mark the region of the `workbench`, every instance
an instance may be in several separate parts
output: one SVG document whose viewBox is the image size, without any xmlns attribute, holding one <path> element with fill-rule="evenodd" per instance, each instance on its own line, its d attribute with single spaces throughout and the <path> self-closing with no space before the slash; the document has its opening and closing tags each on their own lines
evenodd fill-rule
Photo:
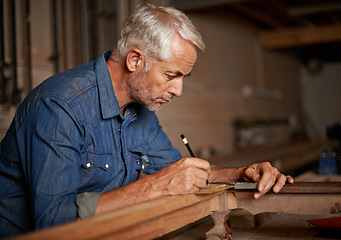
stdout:
<svg viewBox="0 0 341 240">
<path fill-rule="evenodd" d="M 211 164 L 221 168 L 228 167 L 237 167 L 248 166 L 255 163 L 264 162 L 269 162 L 280 171 L 290 175 L 296 176 L 308 170 L 307 166 L 317 163 L 322 154 L 324 147 L 332 148 L 338 145 L 338 141 L 330 140 L 326 141 L 317 142 L 309 141 L 300 141 L 284 143 L 271 146 L 259 147 L 236 151 L 229 154 L 211 156 L 209 160 Z"/>
<path fill-rule="evenodd" d="M 231 233 L 231 229 L 226 224 L 227 216 L 231 210 L 241 208 L 247 210 L 253 214 L 268 212 L 283 212 L 291 214 L 314 215 L 328 215 L 332 213 L 335 206 L 341 202 L 341 183 L 337 182 L 331 183 L 321 183 L 300 183 L 288 184 L 277 194 L 269 192 L 260 199 L 253 199 L 253 194 L 255 190 L 240 190 L 230 189 L 213 192 L 209 194 L 192 194 L 181 196 L 171 196 L 165 197 L 91 218 L 50 228 L 33 233 L 29 233 L 15 238 L 24 240 L 33 239 L 35 240 L 44 239 L 153 239 L 159 237 L 210 215 L 214 220 L 214 225 L 212 229 L 205 234 L 208 240 L 223 239 L 227 239 Z M 241 234 L 236 231 L 235 235 Z M 239 238 L 242 239 L 251 239 L 249 238 Z"/>
<path fill-rule="evenodd" d="M 311 227 L 306 220 L 309 219 L 326 217 L 325 215 L 321 216 L 311 215 L 313 216 L 305 215 L 296 215 L 281 213 L 277 213 L 261 225 L 254 228 L 236 227 L 232 227 L 233 235 L 233 240 L 265 240 L 263 239 L 272 240 L 333 240 L 340 239 L 340 232 L 335 230 L 318 230 Z M 205 233 L 212 228 L 214 224 L 213 220 L 207 217 L 198 224 L 192 224 L 196 225 L 190 229 L 181 229 L 156 239 L 157 240 L 206 240 Z"/>
</svg>

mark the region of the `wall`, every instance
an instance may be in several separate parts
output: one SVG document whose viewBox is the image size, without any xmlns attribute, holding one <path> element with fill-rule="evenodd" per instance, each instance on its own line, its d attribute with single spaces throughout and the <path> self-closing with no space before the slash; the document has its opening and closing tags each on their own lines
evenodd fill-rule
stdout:
<svg viewBox="0 0 341 240">
<path fill-rule="evenodd" d="M 193 149 L 197 151 L 202 143 L 207 142 L 213 146 L 218 154 L 224 154 L 234 151 L 234 141 L 235 135 L 232 125 L 236 118 L 243 117 L 252 117 L 268 119 L 285 118 L 293 115 L 300 119 L 301 111 L 300 95 L 301 91 L 299 78 L 300 74 L 300 65 L 295 56 L 287 53 L 257 51 L 257 40 L 253 32 L 233 23 L 228 19 L 221 15 L 210 12 L 199 12 L 188 14 L 202 34 L 206 45 L 206 51 L 199 54 L 198 59 L 191 76 L 185 79 L 183 96 L 172 101 L 157 113 L 164 129 L 174 144 L 184 155 L 188 154 L 181 141 L 180 134 L 185 134 L 190 141 Z M 31 29 L 33 80 L 33 87 L 55 72 L 54 63 L 51 59 L 54 53 L 53 44 L 53 36 L 51 12 L 53 7 L 51 5 L 52 1 L 40 0 L 33 0 L 31 4 Z M 280 99 L 258 98 L 245 98 L 242 92 L 245 86 L 278 91 L 281 95 Z M 266 132 L 266 144 L 272 144 L 288 141 L 290 133 L 287 127 L 277 126 L 270 131 Z M 27 89 L 27 67 L 24 62 L 25 49 L 20 41 L 18 51 L 20 57 L 20 87 Z M 68 68 L 79 64 L 72 56 L 68 44 L 65 48 L 67 57 L 62 55 L 61 68 Z M 72 37 L 69 23 L 72 21 L 68 9 L 65 13 L 65 44 L 69 43 Z M 2 135 L 7 127 L 9 116 L 4 119 L 0 119 L 0 135 Z M 99 52 L 108 48 L 109 42 L 100 38 L 100 47 Z M 14 112 L 12 107 L 10 111 L 1 115 L 11 116 Z M 107 32 L 107 27 L 101 27 L 100 31 Z M 63 44 L 59 54 L 63 54 Z M 98 7 L 103 7 L 105 0 Z M 65 3 L 71 7 L 70 2 Z M 6 56 L 10 56 L 9 51 Z M 104 15 L 108 16 L 109 12 Z"/>
<path fill-rule="evenodd" d="M 341 62 L 335 62 L 333 63 L 325 63 L 320 71 L 315 73 L 309 72 L 305 66 L 301 66 L 301 75 L 303 103 L 306 116 L 309 123 L 309 132 L 312 138 L 317 139 L 326 139 L 326 127 L 340 122 L 341 120 L 341 112 L 340 108 L 341 98 Z"/>
<path fill-rule="evenodd" d="M 260 57 L 256 57 L 254 33 L 231 22 L 223 16 L 212 13 L 193 13 L 188 15 L 202 34 L 206 45 L 205 53 L 199 53 L 197 62 L 189 78 L 185 79 L 183 95 L 162 108 L 157 114 L 164 129 L 174 144 L 184 155 L 188 154 L 181 141 L 180 134 L 185 134 L 191 143 L 193 149 L 198 150 L 203 142 L 209 142 L 215 149 L 218 154 L 225 154 L 234 150 L 234 134 L 232 126 L 234 121 L 237 117 L 257 117 L 269 119 L 294 115 L 300 118 L 301 112 L 299 70 L 299 63 L 296 57 L 290 54 L 269 52 L 264 52 Z M 280 91 L 282 98 L 278 100 L 257 98 L 245 98 L 242 93 L 243 87 L 247 85 L 255 87 L 260 85 L 268 89 Z M 267 143 L 272 144 L 288 140 L 288 130 L 277 128 L 275 136 Z M 259 69 L 258 65 L 264 65 L 264 69 Z M 265 77 L 256 79 L 260 75 Z"/>
<path fill-rule="evenodd" d="M 30 86 L 34 87 L 40 83 L 44 79 L 50 76 L 54 73 L 54 67 L 51 58 L 53 54 L 52 30 L 51 11 L 51 1 L 41 0 L 33 0 L 30 7 L 31 12 L 31 16 L 29 20 L 31 24 L 31 35 L 30 40 L 32 44 L 31 52 L 32 70 L 32 83 L 30 85 L 28 76 L 27 50 L 27 46 L 25 42 L 26 21 L 21 14 L 24 10 L 23 1 L 19 2 L 22 4 L 15 4 L 16 11 L 17 59 L 18 88 L 22 91 L 22 100 L 30 90 Z M 12 67 L 12 46 L 13 42 L 11 36 L 11 25 L 8 11 L 9 7 L 9 1 L 4 1 L 4 15 L 5 19 L 4 23 L 5 33 L 5 62 L 9 64 L 9 68 L 5 69 L 5 75 L 9 78 L 11 77 Z M 0 139 L 2 139 L 5 134 L 14 115 L 17 105 L 13 104 L 0 104 Z M 13 83 L 12 78 L 9 84 Z"/>
<path fill-rule="evenodd" d="M 30 17 L 26 20 L 23 13 L 26 12 L 25 2 L 20 0 L 4 0 L 4 8 L 5 48 L 5 61 L 9 66 L 5 71 L 6 76 L 10 79 L 8 95 L 11 95 L 13 81 L 12 66 L 13 52 L 12 47 L 13 43 L 11 33 L 12 27 L 9 12 L 11 1 L 15 1 L 17 48 L 17 57 L 18 87 L 21 91 L 21 100 L 26 96 L 31 89 L 35 87 L 47 78 L 59 71 L 63 71 L 91 60 L 96 57 L 104 50 L 113 48 L 118 34 L 115 16 L 116 7 L 119 1 L 103 0 L 95 1 L 99 17 L 97 19 L 97 26 L 93 28 L 93 32 L 99 35 L 92 34 L 92 38 L 96 40 L 94 54 L 89 45 L 90 35 L 88 27 L 89 19 L 85 9 L 86 3 L 93 3 L 94 1 L 89 2 L 85 0 L 77 1 L 56 1 L 56 7 L 51 0 L 30 0 Z M 17 104 L 7 102 L 0 104 L 0 140 L 5 134 L 17 107 Z M 58 49 L 55 48 L 54 38 L 55 34 L 53 20 L 53 10 L 56 10 L 57 18 Z M 29 55 L 26 36 L 28 29 L 26 24 L 28 20 L 30 24 L 30 38 L 31 46 Z M 121 5 L 127 4 L 127 1 L 120 0 Z M 28 62 L 28 57 L 31 61 L 31 69 Z M 56 66 L 56 59 L 58 62 L 58 70 Z M 79 22 L 82 15 L 83 21 Z M 30 84 L 30 74 L 32 79 Z M 93 53 L 94 57 L 90 56 Z"/>
</svg>

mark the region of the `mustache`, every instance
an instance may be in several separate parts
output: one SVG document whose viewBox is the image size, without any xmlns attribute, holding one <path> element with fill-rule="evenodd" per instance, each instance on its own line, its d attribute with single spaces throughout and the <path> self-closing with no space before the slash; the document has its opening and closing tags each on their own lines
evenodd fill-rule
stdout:
<svg viewBox="0 0 341 240">
<path fill-rule="evenodd" d="M 160 99 L 167 101 L 171 101 L 173 99 L 174 95 L 170 95 L 169 97 L 165 97 L 163 96 L 157 98 Z"/>
</svg>

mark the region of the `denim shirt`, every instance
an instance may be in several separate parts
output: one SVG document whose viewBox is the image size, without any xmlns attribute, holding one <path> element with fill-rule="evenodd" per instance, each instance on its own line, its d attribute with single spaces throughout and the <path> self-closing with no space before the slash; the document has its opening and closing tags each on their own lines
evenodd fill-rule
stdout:
<svg viewBox="0 0 341 240">
<path fill-rule="evenodd" d="M 106 50 L 96 60 L 69 70 L 51 77 L 34 89 L 25 99 L 18 109 L 7 133 L 0 145 L 0 236 L 8 236 L 28 231 L 71 221 L 78 219 L 76 200 L 78 195 L 87 192 L 97 192 L 102 193 L 115 189 L 132 182 L 136 181 L 141 170 L 148 174 L 152 174 L 177 160 L 181 158 L 180 153 L 174 148 L 162 129 L 155 114 L 139 104 L 132 104 L 128 107 L 126 115 L 122 115 L 114 92 L 106 62 L 111 52 Z"/>
</svg>

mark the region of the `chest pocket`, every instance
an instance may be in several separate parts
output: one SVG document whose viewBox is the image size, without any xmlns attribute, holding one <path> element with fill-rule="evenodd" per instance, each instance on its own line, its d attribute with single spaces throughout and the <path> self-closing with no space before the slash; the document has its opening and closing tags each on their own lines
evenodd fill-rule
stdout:
<svg viewBox="0 0 341 240">
<path fill-rule="evenodd" d="M 132 161 L 135 165 L 137 170 L 140 171 L 141 171 L 147 174 L 151 174 L 153 173 L 154 165 L 153 161 L 148 157 L 147 145 L 140 145 L 142 146 L 134 147 L 130 148 L 129 151 L 131 153 L 132 157 Z"/>
<path fill-rule="evenodd" d="M 83 156 L 81 164 L 81 183 L 80 190 L 85 191 L 101 191 L 108 188 L 109 185 L 113 188 L 119 186 L 120 180 L 124 174 L 124 172 L 119 166 L 115 166 L 115 160 L 113 155 L 105 153 L 103 154 L 90 152 L 86 152 Z"/>
<path fill-rule="evenodd" d="M 87 151 L 85 161 L 83 161 L 82 166 L 84 168 L 88 170 L 94 170 L 99 168 L 105 171 L 109 171 L 112 167 L 112 162 L 110 159 L 112 158 L 112 154 L 100 154 L 88 152 Z"/>
</svg>

